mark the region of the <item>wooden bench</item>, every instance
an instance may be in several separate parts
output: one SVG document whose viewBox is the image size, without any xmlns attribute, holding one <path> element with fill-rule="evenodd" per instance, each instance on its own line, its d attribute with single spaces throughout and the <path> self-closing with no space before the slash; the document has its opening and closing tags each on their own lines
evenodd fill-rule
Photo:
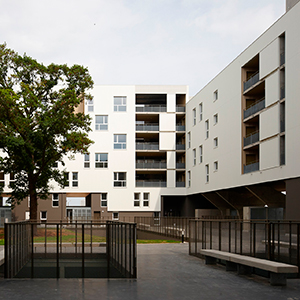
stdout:
<svg viewBox="0 0 300 300">
<path fill-rule="evenodd" d="M 265 270 L 270 272 L 270 281 L 271 285 L 286 285 L 287 274 L 294 273 L 298 273 L 298 267 L 296 266 L 283 263 L 276 262 L 264 259 L 256 258 L 248 256 L 242 255 L 221 251 L 209 249 L 203 249 L 198 252 L 205 257 L 206 264 L 216 264 L 218 259 L 226 261 L 226 271 L 233 271 L 237 270 L 238 274 L 245 275 L 250 275 L 254 268 Z"/>
</svg>

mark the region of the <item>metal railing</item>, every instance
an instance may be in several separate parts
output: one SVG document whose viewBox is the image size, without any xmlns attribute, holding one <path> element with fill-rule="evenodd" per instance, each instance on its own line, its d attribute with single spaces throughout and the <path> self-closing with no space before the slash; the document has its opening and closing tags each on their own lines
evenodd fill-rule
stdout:
<svg viewBox="0 0 300 300">
<path fill-rule="evenodd" d="M 131 277 L 135 278 L 136 274 L 130 269 L 122 265 L 125 257 L 126 263 L 136 266 L 136 258 L 134 262 L 130 252 L 125 252 L 122 258 L 121 262 L 113 255 L 117 252 L 116 247 L 120 247 L 118 239 L 116 242 L 115 238 L 122 235 L 124 230 L 127 232 L 121 242 L 130 243 L 130 248 L 135 247 L 136 242 L 135 231 L 132 231 L 132 223 L 123 223 L 112 221 L 102 222 L 94 220 L 93 221 L 57 222 L 34 223 L 29 221 L 5 224 L 5 267 L 4 274 L 5 278 L 21 277 L 24 278 L 41 278 L 45 277 L 50 278 L 81 278 L 98 277 L 103 278 L 116 277 L 120 278 L 125 277 Z M 107 223 L 112 227 L 114 223 L 123 225 L 118 226 L 113 230 L 108 230 Z M 109 246 L 105 241 L 110 240 Z"/>
<path fill-rule="evenodd" d="M 265 98 L 263 98 L 257 101 L 252 105 L 248 108 L 244 110 L 244 119 L 245 119 L 254 114 L 260 111 L 265 108 Z"/>
<path fill-rule="evenodd" d="M 271 221 L 267 220 L 259 221 L 222 220 L 218 221 L 214 220 L 190 220 L 189 227 L 189 255 L 200 256 L 199 249 L 211 249 L 271 260 L 296 265 L 300 268 L 300 223 L 289 221 Z"/>
<path fill-rule="evenodd" d="M 185 131 L 185 125 L 180 125 L 176 124 L 176 131 Z"/>
<path fill-rule="evenodd" d="M 185 144 L 179 143 L 177 144 L 176 145 L 176 150 L 185 150 Z"/>
<path fill-rule="evenodd" d="M 145 105 L 141 106 L 137 105 L 136 108 L 136 112 L 166 112 L 166 105 Z"/>
<path fill-rule="evenodd" d="M 150 143 L 149 141 L 149 143 L 145 142 L 146 143 L 136 143 L 136 150 L 159 150 L 159 144 L 158 142 L 154 142 Z"/>
<path fill-rule="evenodd" d="M 185 106 L 182 106 L 176 105 L 176 112 L 185 112 Z"/>
<path fill-rule="evenodd" d="M 176 169 L 185 169 L 185 163 L 177 162 L 176 163 Z"/>
<path fill-rule="evenodd" d="M 256 171 L 260 170 L 259 169 L 259 161 L 255 161 L 255 162 L 245 165 L 244 166 L 244 174 Z"/>
<path fill-rule="evenodd" d="M 244 92 L 250 88 L 251 87 L 258 82 L 259 82 L 259 71 L 258 71 L 252 75 L 249 79 L 244 82 Z"/>
<path fill-rule="evenodd" d="M 244 147 L 248 146 L 249 145 L 253 144 L 259 141 L 259 131 L 255 131 L 257 132 L 252 133 L 245 137 L 244 138 Z"/>
<path fill-rule="evenodd" d="M 110 264 L 112 264 L 124 277 L 129 278 L 137 278 L 137 268 L 136 229 L 136 223 L 126 223 L 111 221 L 107 221 L 106 225 L 107 227 L 106 234 L 107 232 L 106 254 L 107 252 L 107 269 L 110 270 Z M 110 274 L 108 274 L 108 278 L 110 278 Z"/>
<path fill-rule="evenodd" d="M 152 124 L 136 124 L 136 131 L 159 131 L 159 124 L 155 123 L 150 123 Z"/>
<path fill-rule="evenodd" d="M 155 162 L 136 162 L 136 169 L 165 169 L 166 167 L 166 162 L 157 161 Z"/>
<path fill-rule="evenodd" d="M 137 229 L 147 231 L 158 234 L 163 236 L 177 239 L 182 240 L 182 235 L 186 241 L 189 237 L 189 222 L 190 218 L 184 217 L 135 217 L 134 221 L 137 225 Z"/>
<path fill-rule="evenodd" d="M 152 180 L 136 180 L 136 187 L 166 187 L 167 185 L 166 181 Z"/>
</svg>

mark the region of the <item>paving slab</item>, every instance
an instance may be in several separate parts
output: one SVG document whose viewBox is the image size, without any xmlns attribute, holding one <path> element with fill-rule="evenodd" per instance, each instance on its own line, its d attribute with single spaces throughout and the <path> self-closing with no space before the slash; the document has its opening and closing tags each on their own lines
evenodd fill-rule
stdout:
<svg viewBox="0 0 300 300">
<path fill-rule="evenodd" d="M 206 266 L 204 260 L 188 255 L 188 244 L 150 244 L 145 245 L 138 245 L 138 280 L 111 279 L 24 279 L 0 280 L 0 299 L 22 300 L 27 299 L 65 299 L 120 299 L 125 300 L 146 299 L 181 299 L 195 299 L 199 300 L 223 299 L 228 300 L 239 299 L 253 299 L 257 300 L 264 299 L 281 300 L 285 299 L 293 300 L 300 299 L 300 279 L 289 279 L 287 287 L 278 287 L 270 286 L 268 279 L 257 276 L 241 276 L 233 272 L 226 272 L 224 266 Z"/>
</svg>

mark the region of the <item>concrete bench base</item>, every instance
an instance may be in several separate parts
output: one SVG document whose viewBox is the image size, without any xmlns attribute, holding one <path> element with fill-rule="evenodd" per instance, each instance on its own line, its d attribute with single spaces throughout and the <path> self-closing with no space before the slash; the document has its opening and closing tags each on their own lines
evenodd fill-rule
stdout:
<svg viewBox="0 0 300 300">
<path fill-rule="evenodd" d="M 268 271 L 270 272 L 270 285 L 286 285 L 287 279 L 287 274 L 292 273 L 298 273 L 298 267 L 296 266 L 282 263 L 251 257 L 227 252 L 209 249 L 203 249 L 199 251 L 200 254 L 205 256 L 205 262 L 209 265 L 216 264 L 218 259 L 226 261 L 226 271 L 236 271 L 240 275 L 250 275 L 253 273 L 253 269 L 256 268 Z"/>
</svg>

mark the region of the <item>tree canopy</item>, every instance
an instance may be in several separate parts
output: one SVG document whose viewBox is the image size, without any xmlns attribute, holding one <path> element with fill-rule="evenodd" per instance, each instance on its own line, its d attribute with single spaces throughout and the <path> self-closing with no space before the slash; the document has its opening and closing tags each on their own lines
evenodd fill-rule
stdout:
<svg viewBox="0 0 300 300">
<path fill-rule="evenodd" d="M 0 147 L 2 151 L 0 158 L 0 171 L 14 175 L 14 181 L 10 185 L 11 191 L 9 199 L 13 206 L 19 203 L 25 198 L 30 196 L 30 219 L 37 220 L 37 198 L 46 199 L 51 189 L 50 183 L 51 179 L 63 186 L 65 182 L 64 172 L 56 167 L 58 162 L 63 164 L 63 158 L 69 153 L 87 153 L 88 148 L 92 141 L 87 137 L 90 130 L 90 120 L 88 116 L 75 110 L 84 99 L 92 99 L 88 91 L 94 85 L 87 69 L 79 65 L 72 66 L 51 64 L 46 66 L 25 54 L 22 56 L 12 50 L 7 48 L 5 44 L 0 44 Z"/>
</svg>

